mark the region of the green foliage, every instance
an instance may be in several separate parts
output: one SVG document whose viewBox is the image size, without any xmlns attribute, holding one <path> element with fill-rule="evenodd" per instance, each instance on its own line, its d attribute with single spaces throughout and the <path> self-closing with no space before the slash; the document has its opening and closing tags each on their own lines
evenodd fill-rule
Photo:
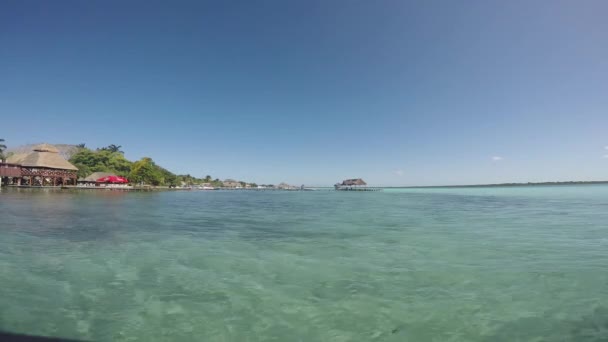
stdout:
<svg viewBox="0 0 608 342">
<path fill-rule="evenodd" d="M 182 181 L 186 185 L 196 185 L 200 184 L 204 182 L 204 179 L 197 178 L 190 175 L 191 174 L 188 174 L 184 175 L 177 175 L 178 184 L 176 185 L 181 185 Z"/>
<path fill-rule="evenodd" d="M 108 172 L 127 177 L 131 183 L 136 184 L 140 183 L 153 185 L 180 186 L 183 182 L 187 185 L 198 185 L 204 183 L 209 183 L 214 187 L 220 187 L 224 184 L 217 178 L 212 180 L 211 175 L 206 175 L 205 178 L 196 178 L 189 174 L 183 175 L 177 175 L 157 165 L 151 158 L 147 157 L 135 162 L 131 162 L 125 158 L 121 147 L 113 144 L 106 147 L 90 150 L 84 143 L 77 145 L 79 151 L 73 155 L 69 161 L 79 169 L 78 174 L 78 178 L 84 178 L 95 172 Z M 245 187 L 245 182 L 240 183 Z"/>
<path fill-rule="evenodd" d="M 155 164 L 152 159 L 148 157 L 145 157 L 140 160 L 133 163 L 130 174 L 129 175 L 129 179 L 134 183 L 141 183 L 155 185 L 159 185 L 164 184 L 165 178 L 164 180 L 163 173 L 160 168 Z"/>
<path fill-rule="evenodd" d="M 162 179 L 161 185 L 173 186 L 177 186 L 179 182 L 178 181 L 178 176 L 177 176 L 171 172 L 161 167 L 156 165 Z"/>
<path fill-rule="evenodd" d="M 112 153 L 117 153 L 115 152 L 121 153 L 125 153 L 119 149 L 123 146 L 119 145 L 112 144 L 106 147 L 99 148 L 98 151 L 108 151 Z"/>
<path fill-rule="evenodd" d="M 4 151 L 6 150 L 7 146 L 4 144 L 3 144 L 5 140 L 0 138 L 0 159 L 4 159 Z"/>
<path fill-rule="evenodd" d="M 133 183 L 140 183 L 154 185 L 167 185 L 172 186 L 179 185 L 180 181 L 179 177 L 167 170 L 155 164 L 151 158 L 142 158 L 140 161 L 132 162 L 126 159 L 122 151 L 120 150 L 121 146 L 113 145 L 98 149 L 94 151 L 85 147 L 85 144 L 76 145 L 80 150 L 70 158 L 70 162 L 78 168 L 78 177 L 84 178 L 94 172 L 109 172 L 126 177 Z M 196 179 L 191 176 L 191 181 Z"/>
<path fill-rule="evenodd" d="M 101 150 L 93 151 L 86 148 L 82 148 L 70 158 L 70 162 L 76 166 L 79 169 L 78 174 L 79 177 L 85 177 L 94 172 L 111 172 L 121 176 L 126 176 L 131 172 L 132 162 L 128 161 L 121 152 L 112 152 L 109 150 Z"/>
</svg>

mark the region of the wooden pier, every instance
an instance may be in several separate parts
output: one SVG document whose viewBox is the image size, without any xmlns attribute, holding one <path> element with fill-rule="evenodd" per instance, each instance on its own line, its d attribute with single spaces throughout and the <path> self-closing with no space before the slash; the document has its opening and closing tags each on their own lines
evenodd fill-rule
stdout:
<svg viewBox="0 0 608 342">
<path fill-rule="evenodd" d="M 384 189 L 380 188 L 376 188 L 360 187 L 342 187 L 338 188 L 335 188 L 335 191 L 381 191 Z"/>
<path fill-rule="evenodd" d="M 334 187 L 336 191 L 382 191 L 382 188 L 367 187 L 367 183 L 363 179 L 359 178 L 352 179 L 347 179 L 339 183 L 335 183 Z"/>
</svg>

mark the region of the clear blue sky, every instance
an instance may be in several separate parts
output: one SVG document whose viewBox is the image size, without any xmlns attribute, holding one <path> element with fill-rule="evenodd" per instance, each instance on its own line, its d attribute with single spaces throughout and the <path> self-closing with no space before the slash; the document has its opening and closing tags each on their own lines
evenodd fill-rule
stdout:
<svg viewBox="0 0 608 342">
<path fill-rule="evenodd" d="M 571 1 L 339 1 L 18 1 L 3 1 L 0 12 L 0 135 L 11 146 L 37 142 L 86 144 L 91 147 L 120 144 L 130 160 L 150 155 L 157 163 L 176 172 L 268 183 L 330 185 L 345 178 L 361 177 L 374 185 L 424 185 L 535 181 L 608 179 L 608 2 L 603 0 Z"/>
</svg>

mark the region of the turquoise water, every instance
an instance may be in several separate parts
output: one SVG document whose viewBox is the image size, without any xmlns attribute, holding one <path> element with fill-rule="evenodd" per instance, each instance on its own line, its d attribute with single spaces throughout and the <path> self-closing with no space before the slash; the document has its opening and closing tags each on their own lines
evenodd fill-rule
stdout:
<svg viewBox="0 0 608 342">
<path fill-rule="evenodd" d="M 296 192 L 196 191 L 148 193 L 34 191 L 3 189 L 0 193 L 0 330 L 99 341 L 549 341 L 608 341 L 608 185 L 463 189 L 392 189 L 381 192 Z"/>
</svg>

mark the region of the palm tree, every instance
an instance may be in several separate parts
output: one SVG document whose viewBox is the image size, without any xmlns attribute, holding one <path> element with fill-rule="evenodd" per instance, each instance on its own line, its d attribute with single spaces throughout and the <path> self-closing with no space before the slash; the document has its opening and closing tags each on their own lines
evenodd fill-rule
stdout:
<svg viewBox="0 0 608 342">
<path fill-rule="evenodd" d="M 108 150 L 110 150 L 110 152 L 121 152 L 121 153 L 123 152 L 119 149 L 123 146 L 119 145 L 116 145 L 112 144 L 108 146 Z"/>
<path fill-rule="evenodd" d="M 119 149 L 123 146 L 119 145 L 112 144 L 110 145 L 97 150 L 108 151 L 113 153 L 116 152 L 122 153 L 124 152 Z"/>
<path fill-rule="evenodd" d="M 7 148 L 8 147 L 4 144 L 3 143 L 5 140 L 1 138 L 0 139 L 0 160 L 3 160 L 4 158 L 4 152 Z"/>
</svg>

